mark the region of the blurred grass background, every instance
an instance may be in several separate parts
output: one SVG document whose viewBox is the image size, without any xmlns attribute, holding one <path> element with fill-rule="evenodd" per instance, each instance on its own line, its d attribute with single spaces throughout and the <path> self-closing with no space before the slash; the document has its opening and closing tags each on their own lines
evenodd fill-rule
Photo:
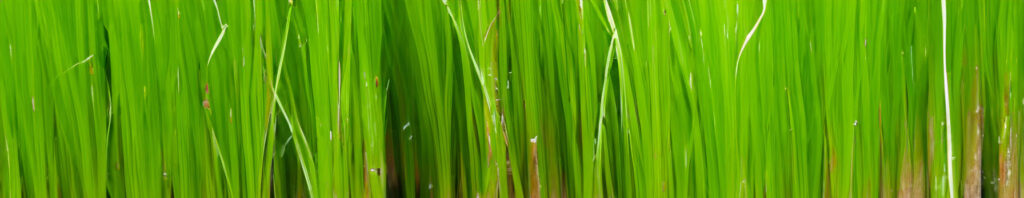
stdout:
<svg viewBox="0 0 1024 198">
<path fill-rule="evenodd" d="M 623 0 L 382 0 L 378 1 L 110 0 L 53 1 L 5 0 L 0 5 L 0 63 L 0 196 L 9 197 L 1020 197 L 1021 131 L 1024 121 L 1021 73 L 1024 69 L 1024 3 L 1017 1 L 829 1 L 727 0 L 723 1 Z"/>
</svg>

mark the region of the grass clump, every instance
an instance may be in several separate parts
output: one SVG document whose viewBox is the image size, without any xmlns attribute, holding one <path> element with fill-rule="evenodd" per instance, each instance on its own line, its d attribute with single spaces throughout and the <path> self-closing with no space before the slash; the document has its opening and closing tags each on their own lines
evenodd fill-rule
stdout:
<svg viewBox="0 0 1024 198">
<path fill-rule="evenodd" d="M 72 2 L 0 1 L 0 65 L 0 196 L 11 197 L 876 197 L 1012 197 L 1020 195 L 1020 128 L 1024 127 L 1024 99 L 1021 88 L 1022 4 L 1010 1 L 854 2 L 715 1 L 619 0 L 545 1 L 541 0 L 217 1 L 84 0 Z"/>
</svg>

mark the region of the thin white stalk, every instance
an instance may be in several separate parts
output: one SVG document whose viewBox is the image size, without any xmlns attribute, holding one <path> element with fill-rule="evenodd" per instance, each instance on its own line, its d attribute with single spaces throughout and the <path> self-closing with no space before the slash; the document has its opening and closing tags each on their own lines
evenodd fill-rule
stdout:
<svg viewBox="0 0 1024 198">
<path fill-rule="evenodd" d="M 488 38 L 490 30 L 491 30 L 496 21 L 500 14 L 500 11 L 497 12 L 497 13 L 490 23 L 485 34 L 485 36 L 482 42 L 486 42 Z"/>
<path fill-rule="evenodd" d="M 212 56 L 213 56 L 215 52 L 222 40 L 225 35 L 227 27 L 229 25 L 225 24 L 221 26 L 222 28 L 222 30 L 212 49 L 208 58 L 207 64 L 208 66 L 211 60 L 212 60 Z"/>
<path fill-rule="evenodd" d="M 319 7 L 318 5 L 319 1 L 314 1 L 315 15 L 317 31 L 318 34 L 320 32 L 319 11 Z"/>
<path fill-rule="evenodd" d="M 614 32 L 617 31 L 616 28 L 615 22 L 612 14 L 611 9 L 607 1 L 607 0 L 604 1 L 605 7 L 607 9 L 605 9 L 608 21 L 612 31 Z"/>
<path fill-rule="evenodd" d="M 735 67 L 734 75 L 734 79 L 738 77 L 738 70 L 741 58 L 744 50 L 752 36 L 754 34 L 763 18 L 764 15 L 767 8 L 767 0 L 762 0 L 762 4 L 763 8 L 761 13 L 758 19 L 755 24 L 751 30 L 747 35 L 745 38 L 744 42 L 742 45 L 738 55 Z"/>
<path fill-rule="evenodd" d="M 148 5 L 151 22 L 151 28 L 154 39 L 156 39 L 155 32 L 156 32 L 155 29 L 154 17 L 152 11 L 152 9 L 151 0 L 147 0 L 147 5 Z"/>
<path fill-rule="evenodd" d="M 953 144 L 951 137 L 951 130 L 953 126 L 951 121 L 951 117 L 949 103 L 949 97 L 948 78 L 946 50 L 947 42 L 947 17 L 946 0 L 941 0 L 942 14 L 942 23 L 943 59 L 943 74 L 944 96 L 945 101 L 946 127 L 947 132 L 946 137 L 947 163 L 947 174 L 949 182 L 948 184 L 950 191 L 949 197 L 956 197 L 956 190 L 954 187 L 955 179 L 954 181 L 953 162 L 953 154 L 952 150 Z"/>
<path fill-rule="evenodd" d="M 592 160 L 596 161 L 600 155 L 602 139 L 601 137 L 603 130 L 603 123 L 606 112 L 606 105 L 604 105 L 607 95 L 607 89 L 610 81 L 608 77 L 612 60 L 612 55 L 614 51 L 612 48 L 615 47 L 618 36 L 617 31 L 615 31 L 610 42 L 609 51 L 606 57 L 606 66 L 604 76 L 604 81 L 602 87 L 602 91 L 600 103 L 600 113 L 598 126 L 597 141 L 597 146 L 596 153 Z"/>
<path fill-rule="evenodd" d="M 74 64 L 67 69 L 61 73 L 62 75 L 73 69 L 77 66 L 89 61 L 90 60 L 93 58 L 93 55 L 89 55 L 89 56 L 82 60 Z"/>
<path fill-rule="evenodd" d="M 274 84 L 274 92 L 276 93 L 278 85 L 279 85 L 281 73 L 283 73 L 283 71 L 281 70 L 285 56 L 286 48 L 287 50 L 288 36 L 290 31 L 290 27 L 292 8 L 294 8 L 290 6 L 286 17 L 286 24 L 284 37 L 282 47 L 277 66 L 277 70 L 278 72 L 275 78 L 276 78 Z"/>
<path fill-rule="evenodd" d="M 606 106 L 604 105 L 607 94 L 607 88 L 609 81 L 608 77 L 610 69 L 612 53 L 613 50 L 617 54 L 619 63 L 618 69 L 624 74 L 623 61 L 622 57 L 621 42 L 619 39 L 617 29 L 614 23 L 614 17 L 611 11 L 611 8 L 607 0 L 605 0 L 604 3 L 608 21 L 611 27 L 612 35 L 612 39 L 610 42 L 609 51 L 606 60 L 606 67 L 604 77 L 604 82 L 602 88 L 601 100 L 599 104 L 600 106 L 600 115 L 599 119 L 595 156 L 592 158 L 594 165 L 600 167 L 601 164 L 599 159 L 601 155 L 601 150 L 603 127 L 603 121 L 605 116 Z M 587 173 L 590 174 L 595 174 L 599 175 L 601 171 L 597 171 L 594 173 Z M 630 34 L 632 34 L 632 26 L 630 21 Z M 627 79 L 629 75 L 622 75 Z M 627 139 L 628 137 L 628 128 L 627 130 Z M 630 149 L 632 149 L 632 145 L 630 145 Z M 620 123 L 622 118 L 620 116 Z M 628 18 L 628 11 L 627 16 Z"/>
<path fill-rule="evenodd" d="M 219 7 L 216 0 L 213 0 L 213 3 L 217 12 L 218 19 L 219 25 L 220 23 L 223 27 L 224 23 L 222 21 L 219 9 Z"/>
</svg>

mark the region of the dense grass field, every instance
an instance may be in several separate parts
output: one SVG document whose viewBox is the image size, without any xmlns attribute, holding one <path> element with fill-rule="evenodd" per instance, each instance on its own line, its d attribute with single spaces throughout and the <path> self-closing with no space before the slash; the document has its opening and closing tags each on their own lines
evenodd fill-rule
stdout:
<svg viewBox="0 0 1024 198">
<path fill-rule="evenodd" d="M 1020 197 L 1024 111 L 1024 2 L 1013 0 L 846 1 L 814 0 L 261 0 L 0 0 L 0 87 L 0 196 L 7 197 Z"/>
</svg>

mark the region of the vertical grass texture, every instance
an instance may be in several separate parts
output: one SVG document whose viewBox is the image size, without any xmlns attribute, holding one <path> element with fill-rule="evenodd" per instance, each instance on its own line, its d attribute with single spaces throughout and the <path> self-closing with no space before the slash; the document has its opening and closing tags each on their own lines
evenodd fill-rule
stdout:
<svg viewBox="0 0 1024 198">
<path fill-rule="evenodd" d="M 166 1 L 136 0 L 36 1 L 0 0 L 0 73 L 0 197 L 760 197 L 935 197 L 1020 196 L 1020 128 L 1024 127 L 1024 101 L 1020 77 L 1024 3 L 1005 1 L 845 2 L 610 0 L 557 1 L 529 0 L 246 1 L 242 0 Z"/>
</svg>

